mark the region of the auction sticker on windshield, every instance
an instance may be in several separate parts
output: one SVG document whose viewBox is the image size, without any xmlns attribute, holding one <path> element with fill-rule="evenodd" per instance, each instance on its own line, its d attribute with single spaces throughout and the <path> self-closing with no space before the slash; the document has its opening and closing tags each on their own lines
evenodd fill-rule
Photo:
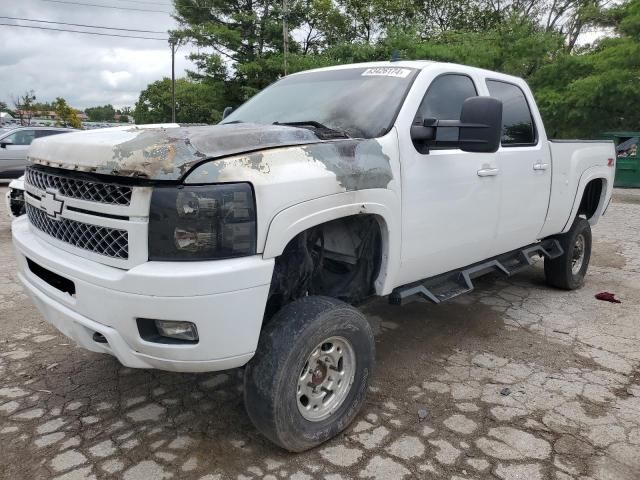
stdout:
<svg viewBox="0 0 640 480">
<path fill-rule="evenodd" d="M 362 74 L 362 76 L 388 76 L 392 77 L 405 78 L 411 73 L 410 69 L 401 68 L 393 67 L 378 67 L 374 68 L 369 68 L 365 70 Z"/>
</svg>

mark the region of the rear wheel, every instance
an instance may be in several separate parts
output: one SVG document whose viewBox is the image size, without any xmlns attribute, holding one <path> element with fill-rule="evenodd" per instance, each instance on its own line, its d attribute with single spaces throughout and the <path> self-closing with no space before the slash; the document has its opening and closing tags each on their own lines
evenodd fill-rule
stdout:
<svg viewBox="0 0 640 480">
<path fill-rule="evenodd" d="M 592 240 L 591 230 L 589 222 L 585 219 L 577 216 L 570 230 L 566 233 L 557 237 L 564 251 L 563 255 L 554 259 L 545 259 L 544 266 L 546 282 L 550 285 L 562 289 L 571 290 L 579 288 L 583 285 L 585 276 L 588 268 L 591 254 Z"/>
<path fill-rule="evenodd" d="M 250 418 L 258 430 L 276 444 L 289 451 L 300 452 L 320 444 L 344 430 L 355 417 L 364 403 L 369 379 L 375 360 L 375 346 L 372 331 L 366 319 L 359 311 L 345 303 L 331 298 L 311 296 L 303 298 L 287 305 L 274 316 L 262 333 L 256 354 L 245 370 L 245 405 Z"/>
</svg>

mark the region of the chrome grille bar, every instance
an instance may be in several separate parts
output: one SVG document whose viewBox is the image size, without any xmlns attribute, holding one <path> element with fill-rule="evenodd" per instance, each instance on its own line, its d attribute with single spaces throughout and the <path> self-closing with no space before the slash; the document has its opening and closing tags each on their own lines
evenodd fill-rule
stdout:
<svg viewBox="0 0 640 480">
<path fill-rule="evenodd" d="M 53 188 L 59 191 L 62 196 L 77 199 L 121 206 L 129 206 L 131 202 L 132 192 L 132 188 L 128 186 L 97 182 L 63 176 L 46 172 L 32 168 L 26 168 L 25 182 L 40 190 L 45 191 L 49 188 Z"/>
</svg>

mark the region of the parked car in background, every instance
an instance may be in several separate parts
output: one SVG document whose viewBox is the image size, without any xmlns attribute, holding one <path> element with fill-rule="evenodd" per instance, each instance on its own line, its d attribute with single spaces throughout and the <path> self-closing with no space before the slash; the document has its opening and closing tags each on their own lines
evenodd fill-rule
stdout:
<svg viewBox="0 0 640 480">
<path fill-rule="evenodd" d="M 22 175 L 27 164 L 27 160 L 26 156 L 28 148 L 34 139 L 71 132 L 73 130 L 68 128 L 46 127 L 39 127 L 32 126 L 28 127 L 21 127 L 8 130 L 4 129 L 0 130 L 0 178 L 16 178 Z"/>
<path fill-rule="evenodd" d="M 12 180 L 9 184 L 6 196 L 7 207 L 10 217 L 15 218 L 24 214 L 25 214 L 24 185 L 24 175 L 19 178 Z"/>
</svg>

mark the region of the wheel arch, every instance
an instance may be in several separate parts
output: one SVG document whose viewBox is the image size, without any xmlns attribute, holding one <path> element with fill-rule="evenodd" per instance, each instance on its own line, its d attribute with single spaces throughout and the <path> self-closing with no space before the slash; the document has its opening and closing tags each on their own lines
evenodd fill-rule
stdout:
<svg viewBox="0 0 640 480">
<path fill-rule="evenodd" d="M 604 190 L 605 180 L 602 178 L 596 178 L 589 181 L 585 186 L 578 210 L 578 215 L 584 215 L 588 221 L 590 219 L 595 215 L 602 200 L 602 194 Z"/>
<path fill-rule="evenodd" d="M 399 203 L 394 194 L 388 190 L 347 192 L 304 202 L 283 210 L 273 217 L 268 228 L 263 255 L 264 259 L 275 258 L 281 255 L 288 244 L 298 235 L 314 227 L 336 220 L 354 216 L 369 215 L 375 218 L 380 229 L 381 239 L 381 260 L 378 275 L 374 283 L 376 294 L 385 295 L 393 290 L 393 280 L 396 275 L 400 260 L 400 234 L 399 213 Z"/>
<path fill-rule="evenodd" d="M 584 172 L 580 180 L 571 212 L 561 233 L 566 233 L 571 227 L 576 217 L 580 215 L 585 215 L 587 219 L 592 226 L 596 224 L 606 209 L 611 197 L 613 186 L 610 177 L 610 167 L 600 166 L 598 167 L 593 167 Z"/>
</svg>

